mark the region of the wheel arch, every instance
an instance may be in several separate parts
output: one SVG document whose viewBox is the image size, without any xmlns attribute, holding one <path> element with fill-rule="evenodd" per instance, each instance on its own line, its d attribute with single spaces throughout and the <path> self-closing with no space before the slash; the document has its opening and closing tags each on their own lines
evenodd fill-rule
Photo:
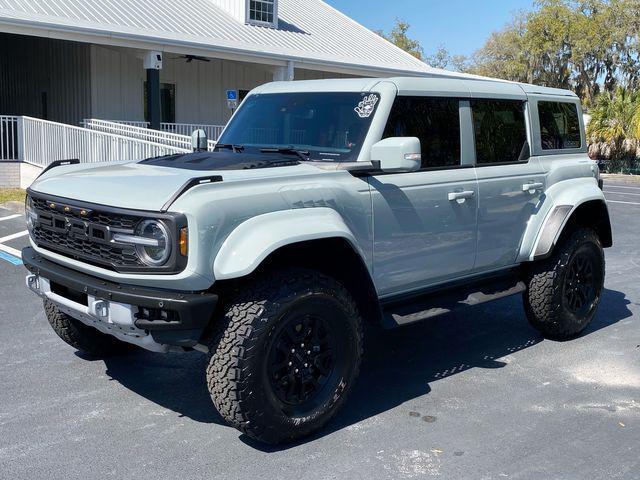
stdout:
<svg viewBox="0 0 640 480">
<path fill-rule="evenodd" d="M 565 237 L 577 228 L 584 227 L 592 228 L 598 235 L 603 247 L 607 248 L 613 246 L 612 232 L 609 214 L 605 199 L 587 199 L 575 205 L 556 205 L 549 214 L 542 228 L 533 253 L 533 260 L 545 259 L 552 254 L 556 246 Z"/>
<path fill-rule="evenodd" d="M 214 261 L 215 290 L 222 292 L 233 289 L 272 268 L 296 267 L 313 269 L 329 276 L 341 283 L 351 293 L 364 319 L 368 321 L 380 322 L 382 317 L 377 294 L 364 252 L 359 246 L 355 237 L 342 218 L 334 209 L 322 208 L 291 210 L 266 214 L 248 220 L 235 229 L 224 242 Z"/>
</svg>

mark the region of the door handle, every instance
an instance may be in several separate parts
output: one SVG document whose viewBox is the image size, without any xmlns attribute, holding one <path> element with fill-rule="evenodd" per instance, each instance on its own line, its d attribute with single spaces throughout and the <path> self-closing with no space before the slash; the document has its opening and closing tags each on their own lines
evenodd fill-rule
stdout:
<svg viewBox="0 0 640 480">
<path fill-rule="evenodd" d="M 522 184 L 522 188 L 523 192 L 527 192 L 531 194 L 533 194 L 544 187 L 544 184 L 540 182 L 534 182 L 530 183 L 527 183 L 523 185 Z"/>
<path fill-rule="evenodd" d="M 467 198 L 472 198 L 476 195 L 474 191 L 461 191 L 459 192 L 450 192 L 448 195 L 448 200 L 451 201 L 457 201 L 457 203 L 461 204 L 465 202 Z"/>
</svg>

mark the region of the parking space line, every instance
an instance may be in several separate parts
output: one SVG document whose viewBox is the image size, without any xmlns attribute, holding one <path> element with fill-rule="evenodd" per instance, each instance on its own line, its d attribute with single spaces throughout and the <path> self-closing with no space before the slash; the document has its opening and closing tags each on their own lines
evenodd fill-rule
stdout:
<svg viewBox="0 0 640 480">
<path fill-rule="evenodd" d="M 606 183 L 606 181 L 605 180 L 604 187 L 606 188 L 611 187 L 609 188 L 614 188 L 631 189 L 640 190 L 640 187 L 633 187 L 617 185 L 611 185 Z"/>
<path fill-rule="evenodd" d="M 0 258 L 9 262 L 15 265 L 21 265 L 22 263 L 20 250 L 13 248 L 3 244 L 0 244 Z"/>
<path fill-rule="evenodd" d="M 636 202 L 633 202 L 617 201 L 607 199 L 607 203 L 627 204 L 634 205 L 640 205 L 640 203 Z"/>
<path fill-rule="evenodd" d="M 607 193 L 621 195 L 627 195 L 636 196 L 640 196 L 640 193 L 624 192 L 618 192 L 604 189 L 604 193 Z"/>
<path fill-rule="evenodd" d="M 20 252 L 10 247 L 7 247 L 3 245 L 0 245 L 0 259 L 7 261 L 14 265 L 22 265 L 23 263 L 20 256 L 19 257 Z M 4 251 L 5 249 L 17 252 L 15 254 L 9 253 Z"/>
<path fill-rule="evenodd" d="M 3 217 L 0 217 L 0 222 L 2 221 L 14 219 L 23 216 L 20 214 L 14 214 L 12 215 L 7 216 Z"/>
<path fill-rule="evenodd" d="M 27 230 L 16 233 L 0 238 L 0 244 L 12 240 L 28 235 L 28 231 Z"/>
</svg>

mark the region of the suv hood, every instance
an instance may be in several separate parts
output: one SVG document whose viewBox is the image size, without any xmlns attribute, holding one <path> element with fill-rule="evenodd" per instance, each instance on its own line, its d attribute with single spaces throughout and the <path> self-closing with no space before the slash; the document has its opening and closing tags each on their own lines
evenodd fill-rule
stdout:
<svg viewBox="0 0 640 480">
<path fill-rule="evenodd" d="M 159 211 L 168 200 L 190 180 L 194 178 L 218 175 L 222 176 L 224 182 L 252 181 L 267 178 L 315 174 L 322 174 L 323 170 L 308 164 L 300 164 L 296 162 L 286 162 L 284 166 L 239 167 L 240 169 L 198 170 L 171 167 L 163 165 L 155 165 L 148 161 L 141 162 L 80 164 L 56 167 L 40 176 L 30 187 L 34 192 L 95 204 L 140 210 Z"/>
</svg>

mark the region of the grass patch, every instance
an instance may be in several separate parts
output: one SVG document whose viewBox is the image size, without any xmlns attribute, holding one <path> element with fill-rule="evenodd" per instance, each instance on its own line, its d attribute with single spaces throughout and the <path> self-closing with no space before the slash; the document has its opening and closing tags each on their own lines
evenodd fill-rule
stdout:
<svg viewBox="0 0 640 480">
<path fill-rule="evenodd" d="M 19 189 L 0 189 L 0 204 L 10 201 L 15 201 L 24 202 L 25 197 L 26 193 L 25 190 Z"/>
</svg>

